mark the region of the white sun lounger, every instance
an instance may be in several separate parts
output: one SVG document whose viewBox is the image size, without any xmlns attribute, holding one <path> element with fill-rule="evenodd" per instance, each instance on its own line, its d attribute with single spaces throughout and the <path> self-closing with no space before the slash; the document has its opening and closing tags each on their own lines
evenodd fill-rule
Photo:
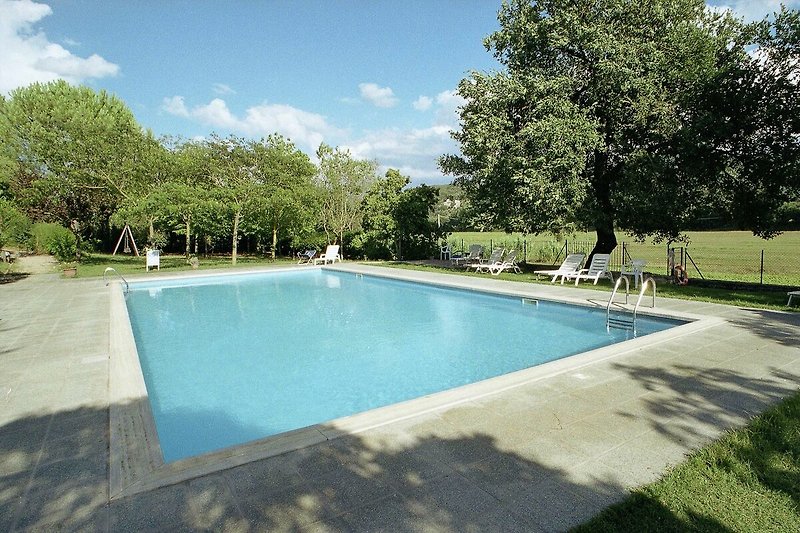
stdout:
<svg viewBox="0 0 800 533">
<path fill-rule="evenodd" d="M 341 262 L 341 258 L 339 254 L 340 245 L 328 245 L 325 252 L 318 257 L 312 260 L 315 266 L 320 262 L 324 264 L 331 263 L 335 263 L 337 260 Z"/>
<path fill-rule="evenodd" d="M 582 253 L 574 253 L 568 255 L 558 269 L 542 270 L 537 270 L 533 272 L 538 275 L 553 276 L 550 283 L 554 283 L 561 276 L 563 281 L 563 276 L 569 274 L 577 272 L 580 268 L 586 255 Z"/>
<path fill-rule="evenodd" d="M 596 285 L 600 277 L 609 277 L 613 283 L 614 280 L 613 275 L 608 268 L 610 259 L 610 254 L 594 254 L 592 260 L 588 269 L 583 269 L 577 272 L 565 275 L 562 278 L 562 285 L 565 278 L 568 279 L 575 279 L 575 285 L 577 286 L 581 279 L 592 280 L 594 285 Z"/>
<path fill-rule="evenodd" d="M 516 257 L 517 253 L 515 250 L 511 250 L 506 256 L 500 264 L 490 265 L 487 267 L 490 273 L 495 276 L 506 270 L 512 270 L 516 273 L 521 273 L 521 270 L 516 263 Z"/>
</svg>

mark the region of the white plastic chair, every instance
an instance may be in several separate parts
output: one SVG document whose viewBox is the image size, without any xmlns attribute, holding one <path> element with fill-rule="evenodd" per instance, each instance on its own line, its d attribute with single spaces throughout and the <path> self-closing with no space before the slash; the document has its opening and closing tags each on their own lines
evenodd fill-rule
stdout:
<svg viewBox="0 0 800 533">
<path fill-rule="evenodd" d="M 635 284 L 635 288 L 639 289 L 638 288 L 638 284 L 643 283 L 643 279 L 644 267 L 647 265 L 645 260 L 636 259 L 638 260 L 633 260 L 629 263 L 625 264 L 621 269 L 620 275 L 629 275 L 633 276 Z"/>
</svg>

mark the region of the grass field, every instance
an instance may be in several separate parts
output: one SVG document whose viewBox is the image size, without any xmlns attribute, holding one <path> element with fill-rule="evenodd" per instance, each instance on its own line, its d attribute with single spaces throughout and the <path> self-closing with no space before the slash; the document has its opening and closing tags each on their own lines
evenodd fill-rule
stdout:
<svg viewBox="0 0 800 533">
<path fill-rule="evenodd" d="M 77 277 L 93 277 L 102 276 L 107 267 L 112 267 L 121 275 L 145 274 L 145 256 L 117 255 L 92 253 L 83 256 L 77 269 Z M 183 255 L 162 255 L 160 259 L 160 270 L 163 272 L 193 270 Z M 282 264 L 292 264 L 293 260 L 280 258 L 274 261 L 270 259 L 250 256 L 238 256 L 237 261 L 237 266 L 252 266 Z M 199 269 L 226 268 L 232 266 L 230 256 L 211 256 L 209 257 L 199 257 Z"/>
<path fill-rule="evenodd" d="M 763 284 L 800 285 L 800 232 L 787 232 L 771 240 L 765 240 L 743 231 L 709 232 L 686 232 L 690 243 L 674 243 L 676 247 L 684 246 L 694 264 L 685 258 L 690 276 L 711 279 L 754 282 L 762 282 L 761 262 L 763 249 L 764 255 Z M 454 250 L 466 249 L 471 244 L 482 244 L 485 248 L 495 247 L 514 248 L 524 253 L 526 261 L 530 263 L 553 264 L 566 239 L 573 244 L 584 243 L 578 247 L 588 252 L 596 239 L 595 233 L 577 233 L 557 240 L 551 235 L 528 236 L 521 234 L 508 234 L 501 232 L 459 232 L 449 235 L 448 240 Z M 634 259 L 645 259 L 648 265 L 647 270 L 657 274 L 666 274 L 667 256 L 667 243 L 655 244 L 651 242 L 637 243 L 631 236 L 620 233 L 617 238 L 620 245 L 612 256 L 612 267 L 617 269 L 622 261 L 622 241 L 629 256 Z"/>
</svg>

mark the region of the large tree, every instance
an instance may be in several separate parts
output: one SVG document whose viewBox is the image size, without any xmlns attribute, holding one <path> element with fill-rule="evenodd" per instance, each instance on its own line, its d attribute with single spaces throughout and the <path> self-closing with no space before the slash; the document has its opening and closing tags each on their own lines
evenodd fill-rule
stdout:
<svg viewBox="0 0 800 533">
<path fill-rule="evenodd" d="M 330 243 L 338 241 L 342 247 L 345 233 L 359 229 L 363 212 L 362 199 L 377 178 L 375 162 L 354 159 L 349 151 L 322 144 L 317 151 L 319 162 L 316 182 L 321 198 L 320 223 Z"/>
<path fill-rule="evenodd" d="M 103 91 L 97 92 L 87 87 L 74 87 L 62 80 L 43 84 L 38 83 L 13 91 L 0 107 L 0 141 L 3 145 L 2 169 L 10 191 L 18 202 L 35 219 L 57 222 L 77 228 L 87 236 L 97 236 L 108 229 L 108 220 L 119 201 L 134 192 L 143 190 L 150 180 L 154 159 L 159 157 L 160 145 L 138 125 L 132 113 L 121 100 Z"/>
<path fill-rule="evenodd" d="M 250 210 L 252 214 L 249 233 L 259 235 L 268 234 L 272 259 L 276 257 L 279 237 L 285 237 L 291 230 L 302 232 L 313 226 L 315 219 L 316 198 L 313 192 L 312 178 L 317 170 L 306 154 L 298 149 L 292 142 L 277 134 L 273 134 L 266 139 L 250 143 L 255 163 L 255 171 L 259 183 Z"/>
<path fill-rule="evenodd" d="M 729 214 L 738 213 L 743 205 L 753 205 L 763 212 L 773 210 L 797 193 L 797 120 L 800 104 L 797 95 L 797 12 L 779 15 L 780 24 L 745 25 L 726 14 L 708 10 L 703 0 L 514 0 L 503 4 L 498 16 L 501 28 L 484 42 L 505 69 L 491 73 L 474 72 L 459 84 L 459 94 L 467 100 L 461 109 L 461 130 L 453 134 L 461 148 L 461 155 L 445 155 L 439 163 L 467 192 L 474 208 L 490 215 L 495 226 L 534 233 L 567 229 L 573 224 L 593 227 L 598 234 L 594 252 L 609 252 L 616 246 L 615 229 L 628 230 L 639 236 L 675 237 L 697 213 L 716 203 Z M 770 236 L 769 217 L 749 218 L 755 233 Z M 756 41 L 769 61 L 758 61 L 747 51 Z M 763 150 L 781 145 L 767 155 Z M 757 160 L 757 169 L 747 166 Z"/>
</svg>

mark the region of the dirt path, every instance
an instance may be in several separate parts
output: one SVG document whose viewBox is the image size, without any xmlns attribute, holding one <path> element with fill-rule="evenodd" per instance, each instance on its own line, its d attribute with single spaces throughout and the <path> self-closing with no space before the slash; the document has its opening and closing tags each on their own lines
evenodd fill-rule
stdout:
<svg viewBox="0 0 800 533">
<path fill-rule="evenodd" d="M 31 255 L 17 258 L 14 264 L 14 271 L 21 273 L 36 274 L 57 273 L 59 264 L 52 255 Z"/>
</svg>

